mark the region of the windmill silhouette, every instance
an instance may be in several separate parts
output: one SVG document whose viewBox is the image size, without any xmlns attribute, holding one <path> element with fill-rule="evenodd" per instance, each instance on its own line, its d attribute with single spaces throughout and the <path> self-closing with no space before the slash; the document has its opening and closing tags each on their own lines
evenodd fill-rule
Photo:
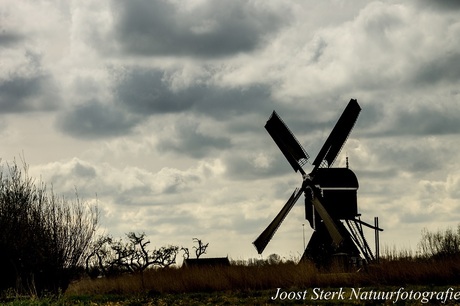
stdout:
<svg viewBox="0 0 460 306">
<path fill-rule="evenodd" d="M 375 226 L 361 221 L 357 203 L 357 192 L 359 185 L 355 173 L 347 167 L 343 168 L 333 168 L 332 166 L 348 137 L 359 115 L 361 108 L 356 99 L 351 99 L 312 164 L 314 168 L 307 174 L 302 167 L 307 163 L 309 156 L 286 125 L 274 110 L 265 127 L 268 132 L 295 171 L 302 173 L 302 186 L 296 189 L 275 218 L 253 243 L 260 255 L 272 238 L 274 234 L 301 195 L 305 194 L 305 212 L 306 218 L 314 231 L 310 240 L 301 259 L 309 259 L 321 266 L 329 265 L 336 257 L 345 258 L 346 262 L 360 262 L 364 260 L 368 262 L 378 259 L 378 232 L 383 230 L 378 227 L 378 219 L 375 219 Z M 374 229 L 376 234 L 376 255 L 373 254 L 364 236 L 363 226 Z"/>
</svg>

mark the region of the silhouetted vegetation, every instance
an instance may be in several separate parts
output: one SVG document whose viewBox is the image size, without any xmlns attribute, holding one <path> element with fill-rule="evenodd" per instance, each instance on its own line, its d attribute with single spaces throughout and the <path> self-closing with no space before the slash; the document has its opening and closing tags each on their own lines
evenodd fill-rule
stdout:
<svg viewBox="0 0 460 306">
<path fill-rule="evenodd" d="M 138 234 L 131 232 L 126 234 L 129 241 L 115 240 L 109 236 L 101 236 L 92 244 L 88 256 L 86 257 L 85 266 L 88 275 L 92 278 L 103 276 L 107 277 L 119 275 L 125 273 L 141 273 L 148 268 L 153 266 L 158 267 L 168 267 L 176 263 L 176 258 L 179 251 L 179 247 L 170 245 L 161 247 L 150 251 L 147 246 L 151 243 L 146 238 L 145 233 Z"/>
<path fill-rule="evenodd" d="M 199 245 L 197 246 L 193 246 L 193 247 L 195 250 L 196 258 L 198 259 L 201 255 L 206 254 L 206 253 L 209 243 L 203 243 L 202 240 L 201 240 L 197 238 L 193 238 L 193 241 L 197 243 Z"/>
<path fill-rule="evenodd" d="M 445 230 L 439 230 L 436 232 L 431 232 L 425 229 L 422 232 L 422 237 L 419 246 L 421 255 L 426 258 L 443 258 L 456 257 L 460 255 L 460 225 L 459 223 L 456 233 L 452 228 L 448 228 Z"/>
<path fill-rule="evenodd" d="M 196 260 L 197 258 L 198 260 L 200 256 L 204 254 L 206 254 L 209 243 L 203 243 L 202 240 L 201 240 L 197 238 L 194 238 L 191 240 L 197 243 L 197 246 L 193 246 L 193 249 L 195 249 Z M 184 252 L 183 256 L 184 260 L 190 258 L 190 253 L 189 248 L 183 246 L 179 249 Z"/>
<path fill-rule="evenodd" d="M 234 261 L 230 267 L 220 266 L 183 269 L 172 266 L 167 269 L 146 269 L 142 276 L 133 275 L 129 277 L 121 276 L 108 279 L 84 280 L 74 284 L 69 290 L 69 294 L 87 294 L 106 293 L 129 294 L 154 292 L 158 294 L 163 293 L 198 292 L 231 291 L 247 291 L 270 290 L 278 287 L 287 288 L 334 287 L 364 287 L 389 286 L 452 285 L 459 284 L 458 274 L 460 273 L 460 250 L 453 247 L 460 236 L 460 230 L 456 233 L 449 229 L 444 231 L 432 232 L 423 229 L 418 253 L 414 255 L 410 250 L 399 250 L 386 248 L 379 264 L 370 264 L 364 269 L 350 273 L 343 273 L 342 267 L 331 267 L 328 271 L 318 270 L 314 264 L 307 262 L 298 263 L 297 259 L 283 260 L 276 254 L 269 255 L 265 260 L 253 259 Z"/>
<path fill-rule="evenodd" d="M 12 165 L 7 165 L 0 169 L 0 269 L 1 273 L 0 284 L 0 289 L 4 290 L 9 288 L 19 294 L 39 295 L 48 292 L 65 291 L 70 281 L 77 276 L 84 262 L 85 254 L 90 244 L 98 223 L 98 214 L 96 208 L 91 208 L 80 201 L 78 196 L 72 201 L 57 196 L 52 190 L 48 191 L 44 183 L 35 183 L 33 179 L 29 178 L 26 164 L 21 170 L 16 163 Z"/>
<path fill-rule="evenodd" d="M 291 290 L 304 290 L 310 288 L 359 288 L 380 288 L 430 286 L 451 286 L 459 284 L 458 274 L 460 270 L 460 262 L 454 259 L 430 261 L 401 259 L 388 261 L 383 259 L 379 265 L 370 265 L 367 269 L 351 273 L 344 273 L 340 270 L 325 272 L 318 271 L 314 264 L 306 263 L 297 264 L 291 261 L 269 264 L 268 260 L 263 263 L 259 261 L 257 265 L 240 265 L 192 268 L 186 269 L 177 268 L 159 269 L 147 269 L 143 275 L 133 275 L 91 280 L 87 279 L 73 284 L 65 295 L 69 296 L 92 296 L 111 295 L 115 294 L 121 296 L 142 296 L 147 298 L 151 301 L 169 294 L 210 294 L 216 292 L 225 292 L 230 296 L 238 292 L 243 295 L 258 292 L 272 290 L 272 295 L 276 288 L 283 288 Z M 265 302 L 270 301 L 267 297 Z"/>
</svg>

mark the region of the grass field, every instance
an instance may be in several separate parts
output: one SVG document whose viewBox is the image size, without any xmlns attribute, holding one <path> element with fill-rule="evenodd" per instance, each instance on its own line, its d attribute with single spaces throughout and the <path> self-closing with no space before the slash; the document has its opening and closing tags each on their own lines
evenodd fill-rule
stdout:
<svg viewBox="0 0 460 306">
<path fill-rule="evenodd" d="M 194 268 L 182 269 L 173 268 L 167 269 L 149 270 L 142 274 L 121 276 L 112 278 L 90 279 L 84 279 L 71 285 L 66 293 L 73 295 L 114 294 L 135 294 L 141 292 L 145 292 L 153 294 L 231 291 L 252 291 L 269 290 L 277 288 L 347 287 L 404 286 L 408 285 L 437 286 L 460 284 L 460 257 L 435 259 L 426 260 L 409 258 L 392 260 L 382 260 L 380 264 L 369 265 L 366 269 L 362 269 L 358 272 L 343 273 L 339 270 L 325 271 L 318 271 L 312 264 L 296 264 L 291 262 L 272 265 L 252 266 L 238 265 L 227 267 Z"/>
<path fill-rule="evenodd" d="M 425 260 L 408 257 L 388 260 L 383 259 L 379 265 L 371 265 L 357 272 L 344 273 L 338 270 L 318 271 L 312 264 L 296 264 L 291 262 L 269 265 L 252 266 L 246 265 L 237 265 L 226 267 L 192 268 L 183 269 L 177 268 L 149 270 L 142 274 L 95 279 L 85 278 L 72 284 L 62 296 L 37 299 L 21 299 L 17 297 L 4 300 L 4 305 L 280 305 L 327 305 L 331 304 L 360 305 L 413 305 L 430 304 L 455 305 L 460 304 L 460 258 L 457 257 Z M 387 300 L 373 294 L 379 293 L 387 295 Z M 423 294 L 428 295 L 423 300 Z M 401 295 L 397 296 L 398 289 Z M 394 296 L 388 297 L 391 292 Z"/>
<path fill-rule="evenodd" d="M 446 293 L 457 292 L 450 286 L 409 286 L 405 287 L 389 286 L 378 287 L 352 288 L 346 287 L 324 288 L 291 288 L 291 290 L 309 291 L 304 299 L 298 300 L 294 299 L 276 300 L 271 299 L 276 295 L 277 290 L 235 291 L 202 292 L 190 293 L 168 293 L 151 296 L 147 294 L 141 294 L 121 295 L 117 294 L 89 295 L 67 295 L 57 298 L 44 298 L 39 300 L 27 299 L 16 299 L 1 305 L 121 305 L 128 305 L 132 306 L 143 305 L 420 305 L 424 304 L 431 305 L 459 305 L 458 300 L 450 299 Z M 314 293 L 314 289 L 322 290 L 327 293 L 344 291 L 343 297 L 337 296 L 333 299 L 319 298 L 319 295 Z M 371 292 L 379 293 L 395 293 L 392 299 L 379 299 L 364 295 Z M 423 300 L 420 295 L 426 293 L 437 293 L 442 295 L 437 297 L 434 295 Z M 402 289 L 405 296 L 396 297 L 397 292 Z M 362 293 L 357 297 L 353 295 L 353 291 Z M 410 292 L 411 298 L 407 297 Z"/>
<path fill-rule="evenodd" d="M 320 271 L 311 264 L 297 264 L 293 262 L 257 265 L 239 264 L 226 267 L 153 269 L 140 274 L 127 274 L 116 277 L 94 279 L 84 278 L 71 284 L 67 291 L 58 297 L 54 296 L 44 297 L 40 299 L 22 298 L 11 294 L 3 293 L 1 305 L 276 305 L 281 304 L 320 305 L 337 304 L 360 305 L 409 305 L 432 304 L 452 305 L 460 304 L 460 257 L 456 256 L 425 259 L 401 255 L 395 256 L 388 255 L 378 264 L 372 264 L 358 271 L 344 273 L 339 269 L 332 269 L 328 271 Z M 389 299 L 370 295 L 377 292 L 395 294 Z M 395 296 L 398 289 L 403 296 Z M 429 296 L 422 302 L 425 292 Z"/>
</svg>

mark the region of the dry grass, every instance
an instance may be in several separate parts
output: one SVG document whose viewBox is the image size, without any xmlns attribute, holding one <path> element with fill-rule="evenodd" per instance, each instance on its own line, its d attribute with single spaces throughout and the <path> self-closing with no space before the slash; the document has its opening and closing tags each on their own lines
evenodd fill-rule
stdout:
<svg viewBox="0 0 460 306">
<path fill-rule="evenodd" d="M 346 272 L 337 266 L 321 272 L 310 263 L 295 264 L 293 260 L 282 263 L 275 261 L 257 261 L 240 262 L 228 267 L 188 268 L 183 269 L 175 268 L 148 270 L 142 274 L 105 278 L 95 280 L 85 279 L 71 285 L 65 294 L 69 297 L 87 296 L 91 297 L 116 295 L 121 296 L 135 296 L 148 299 L 169 296 L 182 299 L 183 295 L 192 300 L 199 294 L 201 299 L 213 296 L 227 303 L 229 296 L 236 299 L 229 304 L 234 304 L 242 296 L 255 297 L 264 304 L 269 300 L 269 294 L 273 294 L 277 288 L 290 292 L 312 288 L 391 288 L 400 287 L 423 288 L 427 290 L 444 286 L 460 286 L 460 224 L 456 231 L 449 229 L 432 233 L 424 229 L 418 251 L 414 253 L 410 250 L 398 250 L 394 247 L 383 249 L 383 255 L 379 264 L 371 264 L 358 271 Z"/>
<path fill-rule="evenodd" d="M 75 283 L 68 289 L 68 293 L 86 294 L 115 293 L 129 294 L 143 292 L 173 293 L 223 291 L 228 290 L 260 290 L 281 287 L 288 287 L 298 285 L 308 285 L 314 282 L 318 274 L 311 265 L 296 265 L 292 263 L 285 264 L 258 266 L 239 266 L 177 269 L 177 268 L 150 270 L 141 275 L 125 275 L 113 278 L 92 280 L 88 279 Z"/>
<path fill-rule="evenodd" d="M 379 285 L 404 285 L 408 284 L 417 285 L 452 285 L 460 283 L 458 276 L 460 272 L 460 257 L 456 257 L 435 259 L 404 259 L 388 261 L 384 261 L 379 265 L 371 266 L 368 273 L 363 274 L 363 280 L 370 284 Z"/>
<path fill-rule="evenodd" d="M 281 263 L 274 265 L 252 266 L 239 266 L 179 269 L 175 268 L 154 270 L 150 270 L 141 275 L 125 275 L 113 278 L 105 278 L 93 280 L 85 279 L 71 285 L 65 294 L 74 295 L 117 294 L 131 294 L 148 293 L 152 295 L 167 293 L 212 292 L 221 291 L 253 291 L 274 289 L 279 287 L 287 289 L 321 287 L 326 288 L 368 286 L 433 285 L 454 285 L 460 283 L 458 276 L 460 272 L 460 257 L 438 260 L 429 260 L 408 258 L 388 260 L 383 260 L 377 265 L 371 265 L 359 272 L 343 273 L 338 270 L 325 272 L 318 271 L 312 264 Z"/>
</svg>

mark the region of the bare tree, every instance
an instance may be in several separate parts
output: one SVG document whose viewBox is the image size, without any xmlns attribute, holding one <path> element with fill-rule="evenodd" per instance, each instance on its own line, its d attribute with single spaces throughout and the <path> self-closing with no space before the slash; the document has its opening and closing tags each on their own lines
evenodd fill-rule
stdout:
<svg viewBox="0 0 460 306">
<path fill-rule="evenodd" d="M 171 246 L 163 247 L 153 251 L 152 256 L 152 264 L 157 265 L 161 267 L 168 267 L 176 263 L 176 257 L 179 250 L 179 246 Z"/>
<path fill-rule="evenodd" d="M 151 241 L 145 239 L 145 233 L 138 233 L 131 232 L 127 234 L 128 242 L 119 241 L 115 241 L 110 237 L 101 237 L 93 244 L 91 252 L 86 259 L 86 270 L 90 276 L 95 277 L 99 275 L 109 276 L 127 272 L 131 273 L 142 272 L 150 266 L 168 267 L 176 263 L 176 258 L 179 251 L 179 247 L 170 245 L 161 247 L 159 249 L 149 250 L 148 247 Z"/>
<path fill-rule="evenodd" d="M 149 240 L 145 241 L 145 233 L 135 235 L 134 231 L 127 234 L 130 241 L 130 245 L 128 258 L 128 264 L 131 268 L 132 271 L 142 271 L 152 265 L 156 265 L 162 267 L 168 267 L 175 263 L 176 258 L 179 248 L 176 246 L 161 247 L 161 248 L 150 251 L 146 248 L 148 244 L 150 244 Z"/>
<path fill-rule="evenodd" d="M 113 252 L 112 245 L 114 243 L 112 237 L 108 236 L 100 236 L 95 240 L 91 246 L 87 256 L 85 260 L 85 269 L 88 275 L 92 278 L 98 277 L 100 275 L 106 276 L 113 273 L 114 267 L 113 263 L 115 262 L 115 253 Z"/>
<path fill-rule="evenodd" d="M 197 260 L 202 254 L 206 254 L 207 246 L 208 248 L 209 243 L 204 244 L 201 240 L 197 238 L 193 238 L 192 240 L 198 243 L 198 246 L 194 246 L 196 256 Z"/>
</svg>

